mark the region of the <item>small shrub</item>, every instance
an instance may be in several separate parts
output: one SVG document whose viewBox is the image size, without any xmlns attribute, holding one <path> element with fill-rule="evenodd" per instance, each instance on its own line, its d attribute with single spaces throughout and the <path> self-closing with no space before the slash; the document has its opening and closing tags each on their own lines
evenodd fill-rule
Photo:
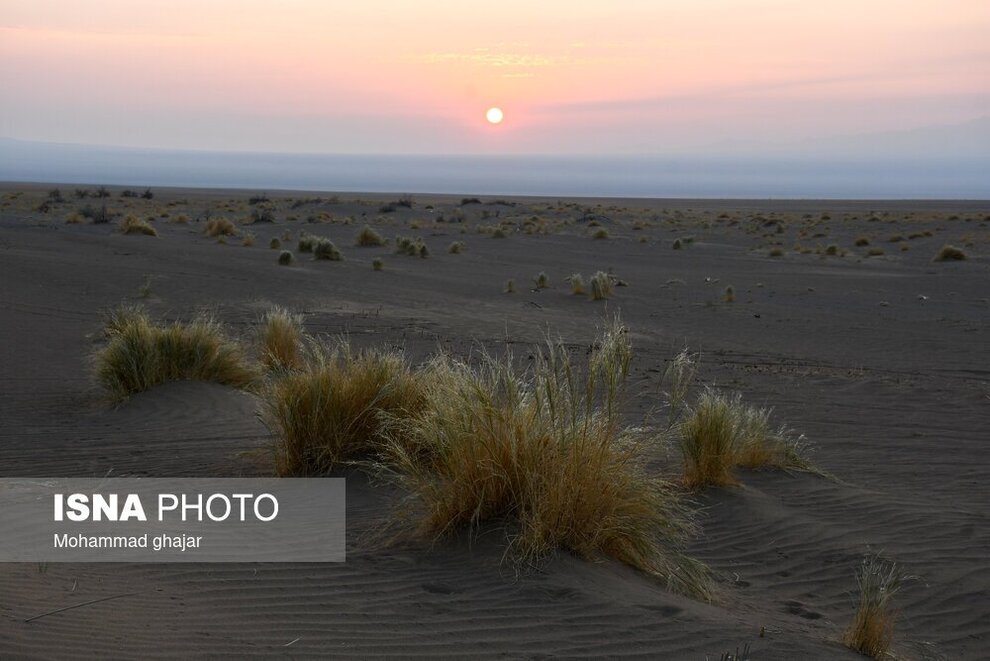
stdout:
<svg viewBox="0 0 990 661">
<path fill-rule="evenodd" d="M 584 279 L 580 273 L 576 273 L 571 275 L 568 279 L 571 289 L 572 295 L 584 295 L 588 292 L 585 287 Z"/>
<path fill-rule="evenodd" d="M 492 238 L 499 239 L 503 239 L 508 237 L 504 229 L 498 226 L 492 233 Z"/>
<path fill-rule="evenodd" d="M 449 245 L 448 249 L 448 253 L 453 254 L 460 254 L 464 250 L 465 244 L 460 241 L 454 241 Z"/>
<path fill-rule="evenodd" d="M 506 281 L 504 288 L 504 293 L 515 293 L 515 284 L 514 279 L 510 279 Z"/>
<path fill-rule="evenodd" d="M 256 372 L 247 365 L 244 354 L 240 346 L 228 338 L 219 322 L 209 317 L 201 317 L 188 324 L 176 322 L 169 325 L 155 325 L 144 312 L 135 308 L 119 308 L 107 316 L 104 331 L 109 343 L 94 354 L 93 363 L 96 377 L 105 390 L 117 401 L 165 382 L 180 380 L 195 380 L 212 381 L 240 388 L 248 387 L 256 381 Z"/>
<path fill-rule="evenodd" d="M 723 295 L 723 301 L 727 303 L 733 303 L 735 299 L 735 292 L 733 287 L 730 285 L 725 288 Z"/>
<path fill-rule="evenodd" d="M 281 249 L 281 242 L 278 237 L 274 237 L 270 240 L 269 245 L 270 249 Z"/>
<path fill-rule="evenodd" d="M 613 292 L 613 282 L 610 275 L 602 271 L 598 271 L 590 278 L 591 294 L 591 300 L 602 300 L 610 298 Z"/>
<path fill-rule="evenodd" d="M 912 577 L 906 576 L 895 562 L 884 559 L 878 554 L 868 554 L 863 560 L 857 573 L 857 578 L 860 594 L 858 607 L 855 617 L 843 633 L 842 641 L 846 646 L 874 659 L 883 659 L 887 657 L 889 648 L 893 638 L 896 613 L 893 609 L 892 601 L 902 588 L 904 582 Z"/>
<path fill-rule="evenodd" d="M 673 240 L 672 246 L 672 250 L 680 250 L 683 248 L 683 244 L 680 238 Z"/>
<path fill-rule="evenodd" d="M 535 285 L 537 289 L 542 289 L 550 287 L 550 283 L 549 276 L 544 272 L 540 272 L 535 279 Z"/>
<path fill-rule="evenodd" d="M 343 261 L 343 255 L 336 246 L 330 239 L 322 237 L 315 237 L 312 246 L 313 259 L 318 260 Z"/>
<path fill-rule="evenodd" d="M 374 271 L 382 271 L 384 267 L 384 261 L 380 258 L 375 258 L 372 262 L 372 266 Z"/>
<path fill-rule="evenodd" d="M 278 264 L 284 266 L 288 266 L 292 264 L 294 260 L 294 257 L 292 252 L 288 250 L 282 250 L 279 255 L 278 260 Z"/>
<path fill-rule="evenodd" d="M 593 238 L 597 240 L 604 240 L 609 238 L 609 232 L 604 228 L 600 228 L 593 234 Z"/>
<path fill-rule="evenodd" d="M 883 249 L 874 247 L 869 249 L 866 254 L 868 257 L 872 257 L 883 256 L 885 253 Z"/>
<path fill-rule="evenodd" d="M 942 247 L 936 254 L 932 261 L 938 262 L 945 261 L 959 261 L 966 260 L 967 256 L 963 250 L 947 244 Z"/>
<path fill-rule="evenodd" d="M 361 247 L 375 247 L 382 246 L 386 243 L 384 239 L 379 233 L 369 226 L 365 225 L 356 236 L 355 245 Z"/>
<path fill-rule="evenodd" d="M 154 195 L 154 193 L 150 190 L 152 189 L 145 189 L 145 191 L 141 194 L 141 198 L 144 199 L 149 200 L 153 199 Z"/>
<path fill-rule="evenodd" d="M 247 232 L 242 236 L 242 246 L 249 247 L 254 246 L 256 241 L 256 237 L 253 233 Z"/>
<path fill-rule="evenodd" d="M 854 245 L 858 247 L 863 247 L 869 245 L 870 242 L 868 237 L 864 236 L 860 236 L 855 240 Z"/>
<path fill-rule="evenodd" d="M 779 247 L 774 247 L 769 250 L 769 256 L 775 258 L 783 257 L 784 253 L 783 249 Z"/>
<path fill-rule="evenodd" d="M 292 370 L 301 368 L 303 364 L 302 357 L 302 342 L 303 338 L 302 323 L 302 317 L 291 313 L 284 308 L 277 306 L 269 310 L 262 319 L 259 338 L 260 350 L 260 363 L 270 370 Z"/>
<path fill-rule="evenodd" d="M 140 219 L 133 215 L 128 215 L 121 220 L 119 224 L 119 229 L 124 235 L 139 234 L 158 237 L 156 229 L 150 225 L 147 221 Z"/>
<path fill-rule="evenodd" d="M 235 236 L 237 232 L 235 225 L 229 219 L 223 218 L 213 218 L 207 221 L 204 231 L 206 236 L 212 238 L 224 236 Z"/>
<path fill-rule="evenodd" d="M 835 256 L 839 254 L 839 246 L 836 244 L 829 244 L 825 250 L 825 254 L 831 256 Z"/>
</svg>

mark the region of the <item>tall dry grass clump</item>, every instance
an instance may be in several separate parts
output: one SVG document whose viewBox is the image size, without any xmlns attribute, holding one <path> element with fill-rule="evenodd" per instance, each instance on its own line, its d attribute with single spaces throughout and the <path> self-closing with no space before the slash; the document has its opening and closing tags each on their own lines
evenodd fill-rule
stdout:
<svg viewBox="0 0 990 661">
<path fill-rule="evenodd" d="M 400 354 L 393 352 L 371 351 L 354 352 L 345 341 L 328 348 L 313 343 L 307 364 L 299 371 L 288 373 L 270 384 L 264 398 L 263 418 L 276 437 L 275 458 L 276 470 L 279 475 L 315 475 L 329 473 L 342 462 L 361 456 L 376 447 L 383 415 L 398 418 L 420 412 L 423 402 L 419 380 L 413 375 Z"/>
<path fill-rule="evenodd" d="M 868 554 L 864 558 L 857 573 L 857 580 L 860 592 L 858 608 L 855 616 L 843 633 L 842 642 L 849 647 L 875 659 L 886 658 L 893 637 L 896 613 L 891 603 L 906 580 L 910 580 L 895 562 L 884 559 L 878 554 Z"/>
<path fill-rule="evenodd" d="M 302 345 L 303 341 L 302 316 L 294 314 L 279 306 L 275 306 L 264 315 L 259 332 L 260 352 L 260 361 L 268 370 L 293 370 L 301 368 L 303 364 Z"/>
<path fill-rule="evenodd" d="M 343 261 L 343 255 L 334 243 L 329 239 L 322 237 L 312 237 L 312 248 L 313 258 L 316 260 Z"/>
<path fill-rule="evenodd" d="M 223 218 L 213 218 L 207 221 L 204 232 L 207 237 L 214 238 L 225 236 L 235 236 L 237 232 L 236 227 L 229 219 Z"/>
<path fill-rule="evenodd" d="M 121 219 L 118 226 L 121 233 L 126 235 L 137 234 L 158 237 L 157 230 L 146 221 L 130 214 Z"/>
<path fill-rule="evenodd" d="M 613 292 L 613 282 L 609 274 L 602 271 L 598 271 L 590 278 L 591 294 L 592 300 L 604 300 L 610 298 Z"/>
<path fill-rule="evenodd" d="M 108 344 L 93 355 L 94 371 L 99 382 L 115 400 L 121 400 L 130 395 L 170 381 L 185 380 L 211 381 L 240 388 L 248 387 L 255 382 L 257 374 L 247 363 L 242 348 L 226 335 L 220 323 L 209 317 L 203 316 L 188 324 L 177 322 L 166 325 L 155 324 L 142 309 L 122 307 L 112 311 L 105 320 L 104 333 Z"/>
<path fill-rule="evenodd" d="M 664 580 L 671 589 L 709 599 L 712 595 L 706 568 L 682 554 L 682 544 L 695 531 L 689 513 L 672 484 L 656 476 L 648 466 L 652 440 L 644 432 L 620 424 L 620 409 L 631 353 L 624 330 L 617 322 L 605 329 L 600 344 L 583 371 L 576 368 L 563 344 L 552 344 L 537 353 L 533 368 L 520 377 L 513 370 L 511 356 L 501 360 L 486 355 L 478 368 L 442 355 L 424 367 L 422 382 L 427 404 L 420 415 L 388 420 L 380 468 L 410 493 L 399 513 L 414 534 L 438 537 L 490 523 L 505 523 L 510 529 L 510 553 L 522 561 L 536 560 L 562 548 L 585 558 L 611 557 Z"/>
<path fill-rule="evenodd" d="M 786 427 L 772 427 L 770 421 L 771 409 L 754 407 L 743 403 L 740 393 L 726 394 L 707 386 L 699 395 L 694 405 L 686 409 L 678 430 L 683 461 L 684 481 L 688 487 L 725 486 L 737 484 L 734 474 L 734 467 L 791 469 L 812 472 L 820 472 L 802 456 L 803 437 L 794 437 Z"/>
<path fill-rule="evenodd" d="M 933 259 L 934 262 L 949 261 L 963 261 L 967 259 L 967 257 L 964 251 L 954 246 L 946 244 L 937 252 Z"/>
<path fill-rule="evenodd" d="M 382 246 L 385 244 L 385 240 L 378 232 L 368 225 L 365 225 L 359 232 L 355 239 L 355 245 L 361 247 L 373 247 Z"/>
</svg>

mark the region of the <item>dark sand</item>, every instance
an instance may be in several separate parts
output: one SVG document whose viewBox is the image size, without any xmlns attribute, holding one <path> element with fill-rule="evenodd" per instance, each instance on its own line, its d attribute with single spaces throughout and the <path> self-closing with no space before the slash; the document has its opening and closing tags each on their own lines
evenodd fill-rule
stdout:
<svg viewBox="0 0 990 661">
<path fill-rule="evenodd" d="M 703 492 L 702 533 L 690 550 L 719 574 L 726 597 L 714 606 L 676 596 L 630 569 L 610 563 L 590 564 L 564 554 L 522 575 L 500 562 L 504 546 L 496 534 L 429 547 L 367 548 L 361 538 L 395 494 L 348 473 L 349 556 L 343 565 L 0 565 L 0 658 L 435 656 L 713 658 L 749 643 L 753 659 L 862 659 L 836 642 L 855 608 L 855 570 L 866 549 L 881 550 L 919 577 L 896 600 L 901 611 L 893 650 L 899 658 L 982 659 L 990 642 L 990 452 L 990 203 L 930 202 L 589 201 L 519 200 L 517 205 L 458 205 L 458 199 L 415 196 L 414 208 L 378 213 L 385 196 L 340 195 L 343 203 L 310 203 L 291 210 L 289 201 L 319 194 L 273 194 L 277 223 L 241 228 L 257 235 L 253 248 L 203 237 L 201 212 L 236 196 L 232 219 L 248 217 L 247 193 L 161 191 L 150 201 L 110 198 L 110 209 L 156 215 L 159 238 L 120 235 L 115 225 L 65 224 L 68 213 L 88 201 L 71 199 L 46 213 L 35 212 L 48 187 L 8 186 L 0 201 L 0 471 L 5 476 L 234 476 L 270 474 L 268 431 L 256 420 L 254 397 L 215 384 L 175 383 L 135 396 L 115 410 L 104 406 L 87 369 L 87 355 L 100 343 L 100 311 L 125 300 L 143 302 L 157 317 L 182 320 L 207 307 L 246 339 L 265 308 L 276 303 L 304 313 L 310 333 L 347 333 L 359 344 L 399 345 L 418 361 L 441 345 L 463 353 L 480 343 L 497 351 L 507 339 L 520 354 L 549 327 L 573 344 L 589 344 L 603 312 L 620 311 L 633 336 L 636 391 L 655 389 L 661 364 L 683 346 L 702 353 L 701 380 L 741 390 L 748 402 L 774 406 L 776 419 L 807 435 L 817 448 L 812 458 L 842 481 L 771 472 L 743 472 L 741 488 Z M 313 262 L 304 254 L 293 268 L 279 267 L 268 242 L 289 229 L 293 251 L 300 229 L 332 238 L 345 254 L 344 262 Z M 387 236 L 421 235 L 433 251 L 428 260 L 394 255 L 392 248 L 354 248 L 353 237 L 366 220 Z M 606 305 L 571 295 L 563 278 L 610 268 L 627 283 Z M 500 241 L 474 229 L 501 221 L 520 227 L 531 215 L 546 219 L 549 236 L 516 231 Z M 932 257 L 945 242 L 965 248 L 968 261 L 933 264 Z M 65 606 L 126 592 L 135 594 L 26 622 L 26 618 Z M 592 208 L 611 238 L 593 241 L 584 208 Z M 467 216 L 461 224 L 431 220 L 456 208 Z M 554 287 L 532 292 L 530 282 L 545 270 Z M 654 402 L 645 395 L 632 403 L 631 421 Z M 671 250 L 674 238 L 696 237 L 683 251 Z M 445 252 L 454 239 L 467 243 L 463 255 Z M 833 242 L 846 256 L 814 254 Z M 767 256 L 772 241 L 782 241 L 783 258 Z M 726 284 L 735 289 L 735 303 L 720 301 Z M 508 278 L 516 280 L 517 294 L 501 293 Z M 194 219 L 186 225 L 169 222 L 183 212 Z M 371 271 L 375 256 L 385 259 L 384 272 Z M 860 235 L 871 237 L 869 247 L 852 246 Z M 864 257 L 870 247 L 883 248 L 884 256 Z M 150 296 L 138 294 L 150 275 Z"/>
</svg>

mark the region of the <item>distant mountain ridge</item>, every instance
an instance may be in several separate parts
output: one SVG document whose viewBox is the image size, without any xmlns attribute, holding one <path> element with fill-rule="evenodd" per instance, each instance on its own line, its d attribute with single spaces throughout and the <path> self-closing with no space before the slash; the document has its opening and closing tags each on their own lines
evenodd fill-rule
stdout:
<svg viewBox="0 0 990 661">
<path fill-rule="evenodd" d="M 990 199 L 990 116 L 965 125 L 807 142 L 802 148 L 784 149 L 766 146 L 757 153 L 742 150 L 661 156 L 627 155 L 590 156 L 506 155 L 452 155 L 442 156 L 248 153 L 157 149 L 49 143 L 0 138 L 0 181 L 90 184 L 415 193 L 458 193 L 579 196 L 741 198 Z"/>
</svg>

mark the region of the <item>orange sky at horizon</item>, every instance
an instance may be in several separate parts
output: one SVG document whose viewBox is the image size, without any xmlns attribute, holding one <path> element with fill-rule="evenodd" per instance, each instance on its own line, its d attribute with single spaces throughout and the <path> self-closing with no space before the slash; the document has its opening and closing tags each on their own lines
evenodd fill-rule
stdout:
<svg viewBox="0 0 990 661">
<path fill-rule="evenodd" d="M 142 3 L 110 0 L 95 2 L 0 2 L 0 81 L 5 99 L 0 115 L 0 136 L 38 140 L 181 148 L 335 152 L 636 152 L 675 147 L 688 150 L 721 141 L 790 140 L 963 122 L 990 114 L 990 3 L 980 0 L 787 2 L 780 0 L 700 0 L 534 3 L 509 0 L 484 6 L 437 0 L 418 2 L 200 2 Z M 505 109 L 507 121 L 496 127 L 485 122 L 484 112 L 493 105 Z"/>
</svg>

